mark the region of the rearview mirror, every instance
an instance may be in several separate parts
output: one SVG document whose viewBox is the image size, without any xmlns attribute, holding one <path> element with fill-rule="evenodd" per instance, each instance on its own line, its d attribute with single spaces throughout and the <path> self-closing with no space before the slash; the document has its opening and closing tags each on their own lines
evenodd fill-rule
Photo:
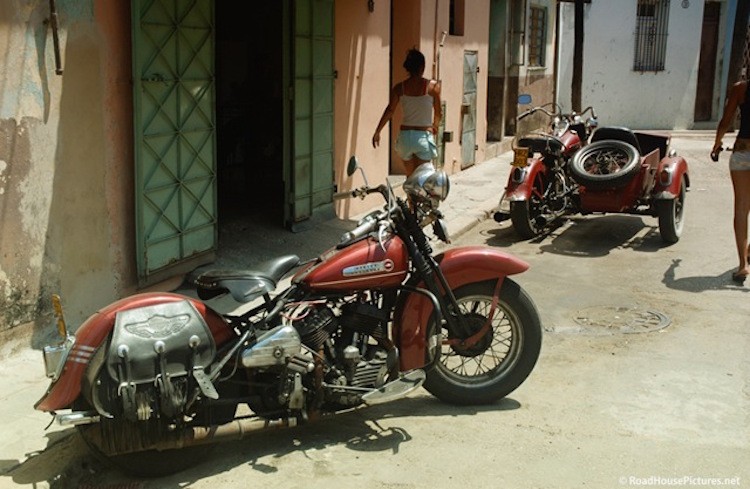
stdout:
<svg viewBox="0 0 750 489">
<path fill-rule="evenodd" d="M 356 156 L 351 156 L 348 162 L 347 169 L 347 174 L 350 178 L 358 169 L 361 172 L 366 186 L 369 186 L 366 176 L 363 169 L 359 165 Z"/>
<path fill-rule="evenodd" d="M 518 104 L 521 105 L 528 105 L 532 103 L 532 96 L 529 94 L 520 94 L 518 98 Z"/>
<path fill-rule="evenodd" d="M 348 163 L 347 170 L 347 174 L 350 178 L 351 177 L 359 167 L 358 162 L 356 156 L 351 156 Z"/>
</svg>

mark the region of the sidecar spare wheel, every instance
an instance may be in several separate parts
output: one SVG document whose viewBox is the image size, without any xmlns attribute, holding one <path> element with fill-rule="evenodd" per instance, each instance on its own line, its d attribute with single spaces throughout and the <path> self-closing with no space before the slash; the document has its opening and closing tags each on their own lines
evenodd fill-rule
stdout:
<svg viewBox="0 0 750 489">
<path fill-rule="evenodd" d="M 588 188 L 595 189 L 620 187 L 626 185 L 640 170 L 640 154 L 634 146 L 619 140 L 602 140 L 590 144 L 577 152 L 570 163 L 570 170 L 572 178 L 578 183 Z"/>
</svg>

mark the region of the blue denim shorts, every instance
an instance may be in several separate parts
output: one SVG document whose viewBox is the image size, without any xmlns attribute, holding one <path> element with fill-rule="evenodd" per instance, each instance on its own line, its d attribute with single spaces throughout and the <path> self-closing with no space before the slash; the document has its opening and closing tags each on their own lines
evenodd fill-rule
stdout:
<svg viewBox="0 0 750 489">
<path fill-rule="evenodd" d="M 750 151 L 736 151 L 731 154 L 729 162 L 729 167 L 730 171 L 750 171 Z"/>
<path fill-rule="evenodd" d="M 411 160 L 414 156 L 423 161 L 430 161 L 436 158 L 438 154 L 434 136 L 431 131 L 421 130 L 401 130 L 395 144 L 395 148 L 399 155 L 404 160 Z"/>
</svg>

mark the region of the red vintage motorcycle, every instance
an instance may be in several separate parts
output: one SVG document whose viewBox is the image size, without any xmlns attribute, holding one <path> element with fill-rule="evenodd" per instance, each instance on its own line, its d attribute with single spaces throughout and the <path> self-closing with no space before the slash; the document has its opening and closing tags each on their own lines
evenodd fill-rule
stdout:
<svg viewBox="0 0 750 489">
<path fill-rule="evenodd" d="M 521 238 L 528 239 L 536 237 L 550 224 L 576 207 L 573 201 L 576 185 L 571 179 L 568 166 L 573 155 L 587 143 L 589 135 L 598 125 L 596 113 L 592 107 L 588 107 L 579 114 L 574 112 L 564 113 L 557 104 L 551 103 L 526 110 L 516 118 L 520 121 L 538 112 L 545 114 L 549 119 L 546 130 L 532 132 L 517 139 L 513 147 L 514 157 L 511 163 L 512 167 L 504 193 L 493 216 L 498 223 L 510 219 L 514 229 Z M 586 113 L 590 113 L 590 118 L 583 120 Z"/>
<path fill-rule="evenodd" d="M 281 256 L 259 270 L 208 271 L 197 278 L 197 299 L 172 293 L 143 293 L 122 299 L 93 314 L 73 335 L 68 333 L 58 300 L 55 304 L 61 343 L 44 348 L 44 361 L 52 384 L 34 408 L 51 413 L 61 425 L 75 425 L 90 448 L 127 472 L 151 476 L 179 471 L 206 457 L 200 447 L 272 427 L 293 425 L 354 408 L 396 400 L 422 386 L 442 401 L 457 404 L 491 403 L 508 395 L 529 376 L 538 358 L 542 339 L 541 321 L 531 297 L 509 276 L 525 271 L 529 264 L 504 252 L 481 246 L 455 247 L 435 256 L 423 227 L 431 225 L 437 238 L 449 242 L 437 205 L 449 194 L 448 175 L 426 163 L 403 183 L 407 199 L 397 197 L 389 184 L 371 187 L 367 184 L 352 191 L 336 194 L 334 198 L 361 198 L 374 193 L 384 196 L 386 206 L 369 214 L 332 249 L 305 264 L 295 255 Z M 240 313 L 220 313 L 210 305 L 213 298 L 227 294 L 247 307 Z M 277 283 L 296 269 L 288 288 L 276 292 Z M 359 168 L 354 157 L 347 168 L 350 177 Z"/>
</svg>

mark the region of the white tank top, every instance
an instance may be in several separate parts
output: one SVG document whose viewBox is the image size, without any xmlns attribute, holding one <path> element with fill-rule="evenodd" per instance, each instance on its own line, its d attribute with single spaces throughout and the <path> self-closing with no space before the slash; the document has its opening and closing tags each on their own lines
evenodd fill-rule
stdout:
<svg viewBox="0 0 750 489">
<path fill-rule="evenodd" d="M 426 94 L 418 96 L 409 96 L 402 93 L 401 100 L 403 111 L 403 118 L 402 125 L 406 126 L 427 127 L 432 126 L 433 104 L 433 96 Z M 429 84 L 429 80 L 425 87 L 425 92 Z"/>
</svg>

